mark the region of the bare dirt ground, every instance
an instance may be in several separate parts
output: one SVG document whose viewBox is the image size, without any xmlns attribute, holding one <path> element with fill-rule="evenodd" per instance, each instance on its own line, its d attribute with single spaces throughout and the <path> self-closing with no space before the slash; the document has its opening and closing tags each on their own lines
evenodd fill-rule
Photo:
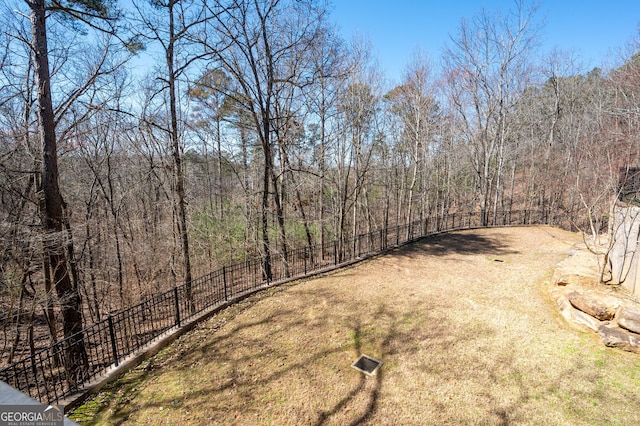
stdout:
<svg viewBox="0 0 640 426">
<path fill-rule="evenodd" d="M 551 278 L 556 266 L 581 239 L 580 235 L 546 227 L 474 230 L 439 235 L 335 273 L 269 290 L 219 313 L 104 390 L 71 415 L 77 421 L 92 424 L 245 424 L 309 425 L 508 424 L 573 425 L 640 424 L 640 355 L 604 348 L 597 335 L 574 328 L 563 320 L 550 294 Z M 376 376 L 369 378 L 349 367 L 361 352 L 379 359 L 384 363 Z"/>
</svg>

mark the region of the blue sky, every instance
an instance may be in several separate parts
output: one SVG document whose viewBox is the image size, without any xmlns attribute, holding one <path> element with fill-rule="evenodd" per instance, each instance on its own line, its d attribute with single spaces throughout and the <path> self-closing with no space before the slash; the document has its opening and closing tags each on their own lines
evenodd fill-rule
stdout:
<svg viewBox="0 0 640 426">
<path fill-rule="evenodd" d="M 406 65 L 417 48 L 422 49 L 436 64 L 449 37 L 455 34 L 462 18 L 471 18 L 484 7 L 489 12 L 512 9 L 515 4 L 513 0 L 361 0 L 333 0 L 330 19 L 336 23 L 345 39 L 349 40 L 356 31 L 369 37 L 373 51 L 387 77 L 398 82 Z M 541 51 L 549 51 L 554 48 L 575 52 L 587 71 L 597 66 L 603 68 L 619 59 L 618 52 L 633 38 L 637 38 L 640 21 L 640 0 L 613 0 L 605 1 L 583 0 L 548 0 L 540 4 L 536 17 L 538 23 L 544 23 L 541 32 Z"/>
</svg>

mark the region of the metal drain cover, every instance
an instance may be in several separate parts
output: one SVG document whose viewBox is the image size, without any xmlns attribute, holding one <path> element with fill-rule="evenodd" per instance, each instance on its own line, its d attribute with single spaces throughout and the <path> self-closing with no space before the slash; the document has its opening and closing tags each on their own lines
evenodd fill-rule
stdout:
<svg viewBox="0 0 640 426">
<path fill-rule="evenodd" d="M 382 364 L 382 361 L 373 358 L 366 355 L 361 355 L 352 365 L 352 367 L 361 372 L 369 376 L 374 376 L 379 368 Z"/>
</svg>

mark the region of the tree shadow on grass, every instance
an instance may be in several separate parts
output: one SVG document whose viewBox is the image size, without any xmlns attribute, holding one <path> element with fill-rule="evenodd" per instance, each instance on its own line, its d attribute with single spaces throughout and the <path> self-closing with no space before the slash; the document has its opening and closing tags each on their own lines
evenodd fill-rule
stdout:
<svg viewBox="0 0 640 426">
<path fill-rule="evenodd" d="M 199 361 L 215 354 L 215 347 L 220 346 L 227 346 L 237 333 L 251 328 L 279 323 L 282 318 L 293 313 L 287 310 L 282 310 L 259 319 L 235 325 L 225 332 L 217 329 L 221 326 L 214 326 L 213 334 L 205 336 L 206 341 L 201 341 L 194 332 L 185 335 L 156 355 L 146 360 L 136 367 L 105 386 L 97 397 L 92 399 L 88 407 L 84 406 L 76 410 L 76 420 L 86 424 L 102 424 L 102 419 L 96 417 L 94 411 L 109 411 L 108 424 L 121 425 L 128 421 L 131 414 L 139 408 L 146 407 L 171 407 L 176 405 L 176 398 L 172 397 L 166 399 L 158 398 L 152 402 L 147 402 L 141 406 L 136 406 L 134 402 L 144 384 L 148 382 L 151 377 L 160 375 L 165 371 L 171 371 L 178 372 L 192 369 Z M 232 380 L 224 383 L 217 383 L 206 389 L 208 393 L 217 394 L 237 385 L 236 381 Z M 245 306 L 238 306 L 237 311 L 230 316 L 230 320 L 235 320 L 240 313 L 252 307 L 247 303 Z M 190 393 L 181 396 L 180 401 L 200 396 L 201 391 Z M 264 342 L 260 340 L 246 341 L 243 343 L 260 347 Z M 292 328 L 304 324 L 303 320 L 288 322 L 288 326 Z M 248 356 L 232 359 L 238 362 L 244 362 L 254 357 Z"/>
<path fill-rule="evenodd" d="M 358 385 L 354 388 L 344 397 L 330 410 L 324 410 L 319 413 L 319 417 L 315 424 L 317 426 L 323 425 L 333 416 L 345 408 L 349 403 L 352 400 L 364 390 L 366 382 L 366 378 L 363 373 L 359 380 Z M 361 325 L 357 324 L 354 328 L 354 344 L 355 342 L 354 352 L 358 355 L 361 351 Z M 379 381 L 380 374 L 375 378 Z"/>
<path fill-rule="evenodd" d="M 402 312 L 381 302 L 372 318 L 363 323 L 360 317 L 354 318 L 353 335 L 353 351 L 355 359 L 363 353 L 363 340 L 369 340 L 366 330 L 372 327 L 376 330 L 386 328 L 385 332 L 378 338 L 379 357 L 383 364 L 374 377 L 368 377 L 361 373 L 358 383 L 343 397 L 330 408 L 319 412 L 314 425 L 319 426 L 329 423 L 335 423 L 336 419 L 348 425 L 353 426 L 367 424 L 375 418 L 385 382 L 386 374 L 395 375 L 394 370 L 400 367 L 391 367 L 397 360 L 398 355 L 413 357 L 423 353 L 425 345 L 434 349 L 448 351 L 452 346 L 459 342 L 471 340 L 480 335 L 490 335 L 494 331 L 480 327 L 470 331 L 466 334 L 458 336 L 456 340 L 450 340 L 450 326 L 446 318 L 435 319 L 426 326 L 420 321 L 412 325 L 410 313 Z M 384 363 L 388 363 L 391 373 L 386 372 Z M 432 318 L 430 314 L 426 312 L 425 317 Z M 366 405 L 362 406 L 362 400 L 366 401 Z M 393 392 L 393 389 L 387 389 L 386 392 Z"/>
<path fill-rule="evenodd" d="M 605 378 L 600 375 L 583 378 L 592 371 L 579 364 L 565 366 L 554 373 L 546 373 L 547 381 L 542 384 L 531 378 L 525 364 L 518 359 L 517 352 L 482 353 L 459 351 L 465 341 L 493 338 L 501 331 L 493 325 L 481 323 L 451 334 L 451 319 L 438 309 L 442 300 L 423 301 L 420 310 L 407 310 L 405 305 L 396 306 L 387 300 L 367 311 L 355 308 L 353 298 L 337 298 L 331 288 L 311 288 L 296 290 L 296 296 L 311 301 L 303 306 L 315 306 L 319 315 L 311 322 L 289 302 L 270 315 L 250 315 L 246 324 L 237 316 L 230 317 L 218 327 L 207 328 L 193 347 L 180 348 L 161 366 L 179 375 L 195 367 L 195 363 L 215 359 L 223 365 L 235 364 L 247 370 L 249 363 L 262 356 L 280 357 L 285 352 L 273 350 L 281 336 L 297 334 L 304 335 L 322 334 L 330 320 L 345 326 L 352 337 L 347 356 L 354 355 L 354 359 L 375 342 L 380 344 L 378 353 L 369 353 L 391 366 L 391 361 L 400 357 L 422 356 L 426 353 L 451 353 L 444 363 L 425 356 L 419 374 L 440 377 L 460 383 L 469 383 L 469 371 L 477 371 L 487 377 L 478 393 L 486 403 L 477 408 L 483 419 L 493 424 L 507 424 L 527 421 L 529 403 L 540 398 L 547 398 L 565 411 L 568 404 L 556 397 L 548 397 L 549 393 L 562 393 L 581 400 L 591 398 L 598 381 Z M 278 400 L 260 399 L 255 390 L 275 382 L 283 382 L 282 393 L 291 392 L 295 387 L 289 378 L 306 377 L 305 372 L 317 363 L 326 363 L 327 356 L 345 351 L 337 344 L 321 349 L 312 345 L 300 345 L 304 355 L 293 362 L 284 358 L 259 374 L 251 376 L 246 373 L 236 376 L 236 372 L 199 388 L 190 385 L 183 394 L 172 394 L 137 402 L 134 396 L 141 384 L 132 379 L 129 388 L 120 394 L 122 404 L 113 408 L 121 415 L 111 419 L 113 424 L 123 423 L 138 408 L 154 407 L 159 411 L 161 407 L 184 411 L 211 410 L 218 421 L 233 422 L 235 413 L 255 412 L 259 414 L 266 404 L 278 404 Z M 385 407 L 379 403 L 384 394 L 391 394 L 397 368 L 385 368 L 384 364 L 376 376 L 354 378 L 341 394 L 334 394 L 347 376 L 341 375 L 331 381 L 334 387 L 319 396 L 331 398 L 326 406 L 292 414 L 299 423 L 321 425 L 337 422 L 355 425 L 374 421 L 381 416 Z M 398 255 L 412 256 L 417 253 L 435 256 L 452 253 L 495 255 L 514 253 L 508 246 L 510 235 L 499 234 L 494 238 L 473 231 L 435 236 L 396 251 Z M 581 377 L 593 386 L 574 389 L 565 377 Z M 451 414 L 451 401 L 430 401 L 436 405 L 434 410 Z M 629 389 L 627 398 L 631 407 L 640 404 L 638 394 Z M 510 386 L 511 398 L 505 398 L 497 389 L 502 384 Z M 333 309 L 321 310 L 321 299 L 344 315 L 336 317 Z M 257 327 L 259 333 L 243 336 L 242 341 L 235 341 L 243 332 Z M 614 400 L 613 395 L 604 394 L 596 401 L 601 404 Z M 244 347 L 254 348 L 253 352 L 233 353 Z M 231 395 L 224 395 L 230 388 L 235 392 Z M 336 363 L 334 372 L 344 365 Z"/>
<path fill-rule="evenodd" d="M 463 232 L 457 232 L 445 233 L 426 237 L 415 243 L 400 249 L 397 254 L 409 256 L 417 255 L 442 256 L 451 254 L 470 255 L 482 254 L 487 255 L 496 255 L 515 254 L 520 253 L 511 249 L 509 237 L 503 234 L 493 235 L 488 235 L 484 232 L 465 231 Z"/>
<path fill-rule="evenodd" d="M 343 412 L 352 413 L 349 419 L 340 419 L 346 424 L 353 426 L 365 424 L 371 420 L 376 415 L 380 398 L 382 394 L 385 375 L 385 362 L 392 365 L 399 349 L 402 348 L 401 352 L 409 354 L 418 352 L 420 343 L 426 341 L 440 341 L 447 336 L 447 326 L 442 323 L 435 324 L 431 327 L 426 328 L 419 326 L 400 331 L 406 327 L 406 316 L 381 302 L 372 318 L 364 324 L 360 318 L 353 318 L 354 325 L 353 342 L 354 360 L 363 353 L 363 340 L 372 340 L 365 330 L 373 324 L 375 329 L 386 328 L 385 332 L 378 337 L 377 347 L 379 351 L 378 355 L 383 364 L 373 377 L 368 377 L 361 373 L 358 383 L 342 398 L 329 409 L 320 411 L 314 426 L 320 426 L 325 424 L 335 417 L 341 416 Z M 358 398 L 362 398 L 367 402 L 363 408 L 359 403 Z M 375 381 L 371 386 L 366 385 L 371 381 Z"/>
<path fill-rule="evenodd" d="M 153 407 L 157 410 L 179 408 L 190 411 L 205 408 L 200 405 L 205 397 L 210 400 L 233 388 L 238 393 L 239 401 L 235 406 L 227 406 L 224 410 L 227 416 L 233 416 L 234 410 L 241 409 L 244 415 L 252 411 L 258 412 L 260 408 L 240 401 L 248 401 L 256 397 L 252 393 L 252 388 L 264 386 L 284 378 L 292 372 L 299 375 L 317 362 L 322 362 L 328 355 L 344 352 L 341 347 L 338 346 L 319 351 L 310 351 L 304 358 L 292 363 L 287 363 L 273 369 L 260 377 L 236 377 L 224 382 L 213 382 L 205 387 L 195 388 L 176 396 L 175 394 L 147 399 L 137 406 L 135 399 L 140 383 L 125 381 L 120 383 L 124 388 L 120 388 L 118 401 L 111 406 L 111 415 L 109 420 L 111 424 L 121 424 L 127 421 L 132 413 L 138 409 L 148 409 Z M 355 386 L 329 409 L 316 412 L 317 419 L 314 424 L 319 425 L 325 424 L 335 416 L 347 416 L 348 420 L 345 424 L 357 425 L 367 421 L 375 414 L 383 381 L 383 373 L 380 369 L 374 377 L 368 378 L 362 375 Z M 361 354 L 364 345 L 371 346 L 370 323 L 356 315 L 344 320 L 350 324 L 354 359 Z M 385 307 L 381 306 L 376 313 L 374 323 L 380 322 L 391 324 L 386 329 L 378 346 L 382 351 L 378 356 L 385 357 L 389 351 L 390 341 L 396 338 L 396 319 L 394 314 L 386 311 Z M 190 356 L 181 349 L 162 364 L 175 374 L 191 368 Z M 212 337 L 218 344 L 225 345 L 226 338 L 239 330 L 270 323 L 273 325 L 282 318 L 278 315 L 258 320 L 242 327 L 232 327 L 232 332 L 222 338 Z M 257 354 L 249 354 L 238 357 L 232 352 L 214 354 L 218 361 L 241 366 Z M 201 357 L 211 356 L 215 345 L 206 344 L 196 350 Z M 245 342 L 253 347 L 269 346 L 271 337 L 265 334 L 261 341 Z M 282 332 L 295 332 L 301 324 L 295 322 L 287 325 Z M 169 367 L 170 362 L 181 364 Z M 311 411 L 309 422 L 315 414 Z M 360 374 L 354 370 L 352 374 Z M 143 377 L 147 374 L 140 372 Z"/>
<path fill-rule="evenodd" d="M 317 426 L 323 425 L 335 415 L 339 413 L 347 407 L 355 398 L 366 390 L 366 384 L 367 380 L 375 380 L 375 385 L 369 393 L 369 399 L 367 405 L 361 415 L 348 424 L 354 426 L 361 424 L 373 415 L 377 406 L 383 379 L 383 370 L 380 368 L 374 377 L 369 378 L 361 372 L 358 384 L 329 410 L 322 410 L 319 414 L 318 420 L 314 424 Z M 354 343 L 354 354 L 357 359 L 362 353 L 362 325 L 358 322 L 354 327 L 353 337 Z M 384 350 L 388 347 L 389 341 L 395 334 L 395 325 L 392 326 L 381 344 L 381 348 Z M 384 314 L 384 305 L 380 311 Z M 384 352 L 380 354 L 384 358 Z"/>
<path fill-rule="evenodd" d="M 365 350 L 371 350 L 374 346 L 378 348 L 378 352 L 370 355 L 391 361 L 401 346 L 403 353 L 411 353 L 419 351 L 420 342 L 427 340 L 440 347 L 447 347 L 447 325 L 440 320 L 426 329 L 421 327 L 406 329 L 407 316 L 388 307 L 382 302 L 371 316 L 365 313 L 353 314 L 338 319 L 340 323 L 347 324 L 351 332 L 352 359 L 356 359 Z M 252 390 L 256 386 L 267 386 L 271 383 L 284 379 L 291 373 L 300 375 L 318 362 L 323 363 L 327 356 L 343 352 L 341 346 L 335 346 L 322 351 L 312 350 L 307 352 L 305 357 L 297 362 L 283 364 L 264 374 L 250 380 L 246 377 L 215 383 L 203 388 L 182 394 L 179 405 L 186 403 L 194 410 L 203 399 L 203 395 L 207 395 L 207 400 L 211 400 L 231 389 L 238 391 L 238 402 L 232 406 L 226 405 L 224 409 L 228 416 L 232 416 L 235 409 L 240 409 L 246 414 L 252 411 L 259 412 L 259 407 L 251 406 L 245 402 L 256 397 Z M 306 414 L 312 416 L 303 422 L 310 424 L 322 425 L 337 419 L 348 425 L 357 425 L 365 423 L 375 416 L 384 381 L 384 364 L 374 377 L 360 376 L 357 382 L 353 383 L 350 390 L 329 408 Z M 218 362 L 241 364 L 256 358 L 257 354 L 247 354 L 241 357 L 231 353 L 216 353 L 215 346 L 222 344 L 240 330 L 259 325 L 271 324 L 274 326 L 282 319 L 282 315 L 272 315 L 248 325 L 234 327 L 221 338 L 211 337 L 218 343 L 214 345 L 207 344 L 196 349 L 201 357 L 214 356 Z M 171 407 L 174 403 L 173 397 L 145 401 L 144 407 Z M 268 347 L 273 336 L 265 335 L 254 341 L 244 341 L 244 343 L 257 348 Z M 300 321 L 286 322 L 280 333 L 296 332 L 303 325 Z M 308 295 L 330 297 L 330 291 L 326 289 L 316 290 Z M 173 366 L 174 372 L 189 369 L 188 362 L 180 366 Z M 332 302 L 347 305 L 352 303 L 348 300 Z M 187 360 L 188 355 L 184 353 L 179 356 L 180 360 Z M 322 332 L 311 326 L 309 333 Z M 328 318 L 323 318 L 320 324 L 327 322 Z M 353 370 L 353 374 L 361 374 Z"/>
<path fill-rule="evenodd" d="M 320 412 L 318 420 L 313 424 L 319 426 L 323 425 L 333 416 L 337 414 L 346 408 L 352 400 L 365 390 L 366 381 L 370 380 L 363 375 L 360 378 L 358 385 L 353 389 L 330 410 L 324 410 Z M 368 420 L 375 412 L 379 397 L 383 379 L 383 373 L 381 369 L 376 375 L 374 379 L 376 381 L 375 386 L 370 392 L 368 403 L 362 414 L 348 424 L 354 426 L 362 424 Z"/>
</svg>

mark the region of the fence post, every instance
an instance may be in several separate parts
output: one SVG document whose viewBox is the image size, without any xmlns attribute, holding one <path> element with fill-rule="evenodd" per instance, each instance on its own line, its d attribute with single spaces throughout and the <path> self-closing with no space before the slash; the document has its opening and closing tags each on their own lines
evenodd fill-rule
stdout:
<svg viewBox="0 0 640 426">
<path fill-rule="evenodd" d="M 338 263 L 337 246 L 337 240 L 335 240 L 333 241 L 334 249 L 334 265 L 337 265 Z"/>
<path fill-rule="evenodd" d="M 109 313 L 108 320 L 108 324 L 111 343 L 113 355 L 113 361 L 116 368 L 119 364 L 119 360 L 118 356 L 117 347 L 113 322 L 111 313 L 110 315 Z"/>
<path fill-rule="evenodd" d="M 175 308 L 176 312 L 176 326 L 180 327 L 181 323 L 180 316 L 179 302 L 178 295 L 178 289 L 175 285 L 173 289 L 174 291 Z"/>
<path fill-rule="evenodd" d="M 227 281 L 226 269 L 226 265 L 222 267 L 223 279 L 223 283 L 224 295 L 225 301 L 228 301 Z"/>
</svg>

